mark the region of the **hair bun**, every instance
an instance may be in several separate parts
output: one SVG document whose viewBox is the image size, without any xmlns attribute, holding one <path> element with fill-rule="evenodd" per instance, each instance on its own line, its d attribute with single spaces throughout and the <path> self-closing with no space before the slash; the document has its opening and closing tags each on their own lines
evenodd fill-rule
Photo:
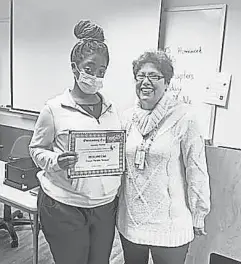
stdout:
<svg viewBox="0 0 241 264">
<path fill-rule="evenodd" d="M 74 30 L 74 35 L 80 40 L 85 38 L 88 39 L 93 39 L 97 40 L 101 42 L 104 42 L 105 38 L 104 37 L 104 32 L 102 28 L 89 20 L 82 20 L 77 24 L 75 25 Z"/>
</svg>

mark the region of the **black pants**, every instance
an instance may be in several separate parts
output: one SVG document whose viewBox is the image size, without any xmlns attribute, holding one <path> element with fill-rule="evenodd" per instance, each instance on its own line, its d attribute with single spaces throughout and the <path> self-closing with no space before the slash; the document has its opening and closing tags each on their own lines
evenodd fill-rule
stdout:
<svg viewBox="0 0 241 264">
<path fill-rule="evenodd" d="M 125 238 L 120 233 L 120 235 L 122 246 L 124 253 L 125 264 L 148 264 L 149 254 L 150 251 L 152 256 L 153 262 L 155 264 L 184 264 L 186 255 L 188 250 L 188 244 L 178 247 L 166 247 L 152 246 L 136 244 L 131 242 Z"/>
<path fill-rule="evenodd" d="M 40 221 L 42 226 L 42 230 L 49 245 L 56 264 L 108 264 L 114 238 L 115 228 L 115 222 L 117 202 L 116 200 L 108 204 L 90 209 L 74 207 L 56 201 L 40 190 L 38 197 L 38 205 L 40 216 Z"/>
</svg>

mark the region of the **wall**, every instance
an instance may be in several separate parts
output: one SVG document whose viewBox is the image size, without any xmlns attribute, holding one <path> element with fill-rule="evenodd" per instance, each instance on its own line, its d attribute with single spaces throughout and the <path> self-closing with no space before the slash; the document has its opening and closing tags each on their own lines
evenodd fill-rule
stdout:
<svg viewBox="0 0 241 264">
<path fill-rule="evenodd" d="M 217 108 L 215 128 L 214 129 L 214 145 L 222 145 L 232 147 L 237 147 L 241 148 L 241 141 L 240 137 L 241 133 L 241 122 L 239 122 L 241 110 L 240 97 L 241 99 L 241 88 L 240 90 L 241 80 L 240 70 L 241 68 L 241 33 L 240 29 L 241 21 L 241 1 L 239 0 L 191 0 L 182 0 L 180 4 L 179 0 L 163 0 L 163 6 L 167 8 L 182 6 L 202 5 L 213 4 L 227 4 L 227 10 L 226 33 L 223 52 L 222 71 L 227 72 L 232 74 L 232 81 L 228 104 L 226 108 L 219 107 Z"/>
<path fill-rule="evenodd" d="M 1 0 L 0 7 L 0 34 L 1 38 L 0 45 L 0 105 L 6 104 L 10 104 L 10 47 L 10 33 L 9 35 L 10 29 L 10 21 L 9 16 L 10 0 Z"/>
<path fill-rule="evenodd" d="M 20 49 L 29 45 L 29 54 L 32 54 L 30 50 L 31 44 L 35 45 L 37 40 L 41 43 L 44 54 L 40 53 L 40 57 L 37 52 L 29 59 L 29 55 L 24 58 L 23 53 L 17 60 L 23 64 L 18 64 L 18 70 L 14 72 L 16 78 L 19 82 L 13 85 L 17 85 L 18 97 L 22 105 L 28 104 L 32 97 L 39 98 L 37 94 L 32 92 L 35 90 L 41 93 L 41 89 L 37 81 L 44 77 L 47 86 L 49 87 L 56 81 L 63 80 L 63 87 L 59 88 L 60 93 L 67 84 L 73 85 L 73 77 L 69 66 L 69 52 L 72 46 L 76 41 L 72 33 L 73 26 L 80 18 L 89 18 L 100 24 L 105 30 L 107 42 L 110 48 L 110 54 L 111 58 L 109 67 L 107 72 L 104 91 L 118 107 L 121 111 L 132 105 L 135 98 L 135 94 L 131 65 L 132 60 L 136 58 L 140 53 L 149 48 L 157 48 L 159 26 L 160 4 L 160 0 L 135 0 L 114 2 L 110 0 L 106 1 L 100 1 L 92 0 L 84 5 L 81 2 L 81 8 L 74 9 L 74 6 L 80 5 L 78 0 L 71 0 L 71 5 L 67 5 L 72 9 L 71 17 L 66 11 L 63 3 L 55 5 L 56 13 L 54 12 L 54 0 L 45 7 L 45 12 L 41 9 L 43 4 L 39 2 L 37 7 L 35 4 L 31 7 L 40 11 L 33 24 L 44 23 L 45 27 L 51 28 L 52 23 L 56 23 L 57 13 L 62 12 L 62 20 L 58 20 L 61 26 L 59 32 L 53 32 L 53 34 L 44 34 L 44 32 L 34 31 L 34 28 L 28 27 L 29 34 L 24 33 L 25 37 L 21 39 L 21 31 L 16 36 L 18 39 L 18 48 Z M 16 114 L 11 114 L 4 112 L 0 112 L 0 123 L 12 126 L 22 126 L 26 120 L 30 126 L 35 120 L 26 118 L 22 115 Z M 65 76 L 58 65 L 63 62 L 63 47 L 57 44 L 63 33 L 62 39 L 70 39 L 71 44 L 67 49 L 68 58 L 66 61 L 66 72 Z M 56 50 L 54 54 L 48 53 L 48 49 L 44 45 L 44 41 L 51 43 L 52 39 Z M 29 76 L 29 90 L 24 92 L 24 82 L 22 82 L 26 75 Z M 44 58 L 52 58 L 55 66 L 45 63 Z M 25 0 L 20 2 L 23 4 L 29 2 L 26 6 L 31 6 L 31 0 Z M 65 20 L 68 21 L 68 32 L 64 26 Z M 26 62 L 28 62 L 27 72 L 26 69 Z M 39 77 L 34 79 L 31 76 Z M 26 9 L 29 13 L 31 10 Z M 22 29 L 21 25 L 17 25 Z M 76 13 L 78 15 L 76 20 Z"/>
</svg>

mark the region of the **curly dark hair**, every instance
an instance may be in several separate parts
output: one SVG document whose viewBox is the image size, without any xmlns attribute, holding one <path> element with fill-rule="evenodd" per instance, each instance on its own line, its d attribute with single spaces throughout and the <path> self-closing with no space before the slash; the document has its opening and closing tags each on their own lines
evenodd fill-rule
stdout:
<svg viewBox="0 0 241 264">
<path fill-rule="evenodd" d="M 161 72 L 164 77 L 165 83 L 169 84 L 171 79 L 172 79 L 174 72 L 173 66 L 171 60 L 163 50 L 159 50 L 157 51 L 149 51 L 145 52 L 139 56 L 137 60 L 134 60 L 132 64 L 134 77 L 136 77 L 137 74 L 143 65 L 147 63 L 151 63 L 154 64 L 157 69 Z"/>
<path fill-rule="evenodd" d="M 77 65 L 85 58 L 90 55 L 98 53 L 99 54 L 103 54 L 107 59 L 107 65 L 109 62 L 109 54 L 107 45 L 103 42 L 105 41 L 104 33 L 103 29 L 99 26 L 93 23 L 89 20 L 82 20 L 76 24 L 74 28 L 74 34 L 79 41 L 76 43 L 71 52 L 70 58 L 71 62 L 75 62 Z"/>
</svg>

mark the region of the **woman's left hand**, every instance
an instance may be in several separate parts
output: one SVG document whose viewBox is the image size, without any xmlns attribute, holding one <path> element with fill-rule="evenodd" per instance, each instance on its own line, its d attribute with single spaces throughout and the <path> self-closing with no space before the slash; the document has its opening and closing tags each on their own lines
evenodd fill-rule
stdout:
<svg viewBox="0 0 241 264">
<path fill-rule="evenodd" d="M 194 228 L 194 234 L 197 236 L 207 235 L 206 231 L 205 233 L 205 228 L 203 227 L 200 228 L 196 227 L 192 227 Z"/>
</svg>

